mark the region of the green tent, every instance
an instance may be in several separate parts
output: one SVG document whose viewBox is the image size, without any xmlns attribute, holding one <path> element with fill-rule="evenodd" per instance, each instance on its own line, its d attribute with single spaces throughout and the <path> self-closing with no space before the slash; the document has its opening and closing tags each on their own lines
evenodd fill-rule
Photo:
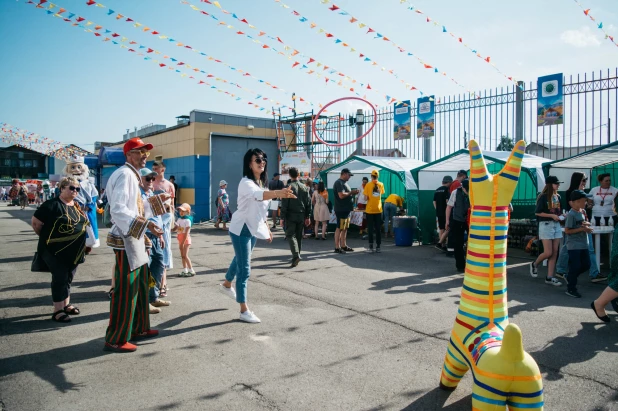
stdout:
<svg viewBox="0 0 618 411">
<path fill-rule="evenodd" d="M 422 205 L 426 203 L 427 207 L 422 207 L 419 219 L 423 235 L 423 244 L 432 244 L 436 223 L 436 218 L 433 203 L 433 196 L 436 189 L 441 186 L 443 177 L 449 174 L 454 180 L 459 169 L 469 171 L 470 167 L 470 157 L 468 149 L 462 149 L 433 162 L 413 169 L 411 173 L 418 187 L 419 200 Z M 522 163 L 522 172 L 512 202 L 514 209 L 512 218 L 534 218 L 534 212 L 538 188 L 545 186 L 545 178 L 542 168 L 547 159 L 533 155 L 525 154 Z M 497 174 L 509 158 L 510 152 L 504 151 L 483 151 L 484 158 L 490 173 Z"/>
<path fill-rule="evenodd" d="M 351 156 L 344 161 L 320 173 L 320 178 L 325 184 L 332 198 L 332 189 L 334 182 L 338 179 L 343 168 L 348 168 L 354 175 L 349 182 L 351 188 L 360 188 L 362 184 L 362 177 L 366 177 L 370 178 L 371 171 L 377 169 L 380 173 L 380 181 L 385 185 L 385 193 L 382 198 L 383 202 L 390 194 L 396 194 L 402 197 L 406 202 L 407 214 L 418 216 L 418 192 L 416 184 L 410 172 L 411 168 L 416 168 L 425 164 L 424 162 L 418 160 L 402 157 Z"/>
</svg>

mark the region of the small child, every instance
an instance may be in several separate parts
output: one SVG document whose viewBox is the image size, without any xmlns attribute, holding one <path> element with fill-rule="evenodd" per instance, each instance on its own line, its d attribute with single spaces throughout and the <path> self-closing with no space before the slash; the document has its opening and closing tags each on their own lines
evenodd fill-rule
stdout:
<svg viewBox="0 0 618 411">
<path fill-rule="evenodd" d="M 590 227 L 590 223 L 586 219 L 585 207 L 587 198 L 587 194 L 581 190 L 574 190 L 570 196 L 571 209 L 567 215 L 565 225 L 566 242 L 569 258 L 568 274 L 566 278 L 567 282 L 567 295 L 576 298 L 581 298 L 581 294 L 577 290 L 577 279 L 580 274 L 587 271 L 591 265 L 588 248 L 588 233 L 592 233 L 593 229 Z"/>
<path fill-rule="evenodd" d="M 196 274 L 193 268 L 189 255 L 189 250 L 192 243 L 191 240 L 190 232 L 193 222 L 193 218 L 191 215 L 191 208 L 189 204 L 185 203 L 178 207 L 180 218 L 176 221 L 174 229 L 178 232 L 177 237 L 182 260 L 183 270 L 179 275 L 181 277 L 191 277 Z"/>
</svg>

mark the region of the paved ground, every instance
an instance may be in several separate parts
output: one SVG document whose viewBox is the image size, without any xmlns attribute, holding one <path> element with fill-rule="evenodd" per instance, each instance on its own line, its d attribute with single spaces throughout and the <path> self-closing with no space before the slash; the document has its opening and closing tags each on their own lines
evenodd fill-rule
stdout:
<svg viewBox="0 0 618 411">
<path fill-rule="evenodd" d="M 161 337 L 141 344 L 134 354 L 112 354 L 102 351 L 109 304 L 105 291 L 109 288 L 112 257 L 110 248 L 98 248 L 79 269 L 73 287 L 73 300 L 83 311 L 68 327 L 51 322 L 50 275 L 28 271 L 37 240 L 28 224 L 32 211 L 21 211 L 0 206 L 0 211 L 0 410 L 265 410 L 367 410 L 372 409 L 471 410 L 471 380 L 468 373 L 457 390 L 449 395 L 437 389 L 441 366 L 458 303 L 462 276 L 454 273 L 453 261 L 430 247 L 400 248 L 387 241 L 380 256 L 357 252 L 343 256 L 332 254 L 332 242 L 306 240 L 301 266 L 288 270 L 289 253 L 279 231 L 272 246 L 260 241 L 254 254 L 249 293 L 250 306 L 264 322 L 255 326 L 238 322 L 238 305 L 216 291 L 233 253 L 227 234 L 208 228 L 194 230 L 192 257 L 199 275 L 189 279 L 169 278 L 171 306 L 152 318 L 152 325 L 161 330 Z M 613 313 L 611 325 L 599 324 L 588 306 L 604 287 L 584 280 L 581 289 L 584 299 L 577 300 L 564 296 L 564 288 L 556 289 L 528 276 L 524 258 L 509 258 L 510 317 L 523 329 L 525 348 L 537 361 L 543 372 L 547 410 L 618 410 L 618 317 Z M 361 249 L 364 243 L 354 238 L 349 245 Z"/>
</svg>

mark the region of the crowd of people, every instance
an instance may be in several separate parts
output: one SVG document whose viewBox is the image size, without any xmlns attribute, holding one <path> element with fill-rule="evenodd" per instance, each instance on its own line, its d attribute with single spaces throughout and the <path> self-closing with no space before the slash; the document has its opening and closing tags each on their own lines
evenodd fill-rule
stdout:
<svg viewBox="0 0 618 411">
<path fill-rule="evenodd" d="M 153 146 L 136 137 L 126 142 L 123 149 L 127 162 L 112 174 L 98 204 L 107 205 L 112 223 L 106 242 L 114 251 L 109 323 L 106 331 L 104 349 L 116 352 L 136 351 L 135 341 L 158 336 L 158 331 L 150 327 L 150 315 L 171 304 L 167 299 L 166 272 L 172 268 L 172 232 L 176 233 L 183 268 L 179 276 L 188 277 L 195 275 L 190 256 L 192 220 L 191 205 L 184 203 L 177 206 L 175 182 L 165 179 L 165 163 L 154 162 L 153 171 L 145 167 Z M 251 270 L 251 256 L 258 239 L 272 242 L 274 229 L 282 223 L 292 255 L 292 268 L 302 261 L 302 243 L 306 229 L 311 226 L 315 239 L 326 239 L 327 222 L 331 219 L 331 208 L 336 220 L 335 253 L 342 254 L 355 251 L 346 244 L 350 217 L 355 208 L 364 212 L 365 218 L 362 229 L 367 231 L 368 252 L 381 252 L 382 235 L 390 235 L 389 223 L 398 207 L 403 208 L 403 198 L 391 193 L 383 203 L 385 189 L 378 170 L 372 170 L 370 178 L 363 179 L 362 189 L 351 189 L 349 183 L 352 172 L 345 167 L 333 187 L 334 202 L 331 206 L 326 186 L 300 181 L 298 169 L 289 169 L 290 181 L 285 186 L 278 175 L 268 182 L 268 157 L 259 149 L 250 149 L 243 158 L 243 177 L 238 186 L 237 208 L 232 217 L 225 181 L 220 181 L 217 199 L 217 227 L 228 224 L 234 255 L 220 288 L 220 292 L 239 303 L 241 321 L 249 323 L 262 322 L 248 306 L 247 288 Z M 536 215 L 539 221 L 539 237 L 543 244 L 543 252 L 530 265 L 530 274 L 537 277 L 542 260 L 548 260 L 547 284 L 561 286 L 560 277 L 567 283 L 567 296 L 581 297 L 577 288 L 578 276 L 589 270 L 593 282 L 608 281 L 608 286 L 590 306 L 600 321 L 609 322 L 604 306 L 618 302 L 618 235 L 614 239 L 609 278 L 599 273 L 597 261 L 592 259 L 591 234 L 597 225 L 617 225 L 616 206 L 618 190 L 611 186 L 610 175 L 599 175 L 600 187 L 585 193 L 587 177 L 581 173 L 574 173 L 567 193 L 566 214 L 558 193 L 561 182 L 554 176 L 547 177 L 546 184 L 537 200 Z M 32 270 L 52 272 L 53 321 L 68 324 L 81 310 L 70 302 L 70 289 L 77 269 L 91 250 L 86 241 L 90 221 L 80 201 L 80 180 L 69 176 L 58 182 L 57 195 L 42 203 L 32 218 L 32 226 L 39 239 Z M 433 196 L 439 231 L 438 249 L 453 252 L 457 271 L 465 270 L 465 243 L 470 205 L 468 173 L 462 169 L 455 180 L 446 175 Z M 272 201 L 278 201 L 281 207 L 269 207 Z M 271 208 L 272 226 L 267 222 Z"/>
</svg>

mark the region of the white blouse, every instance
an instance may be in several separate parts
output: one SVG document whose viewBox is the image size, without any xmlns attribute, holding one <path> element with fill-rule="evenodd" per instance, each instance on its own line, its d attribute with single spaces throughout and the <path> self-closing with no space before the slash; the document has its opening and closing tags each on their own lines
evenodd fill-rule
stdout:
<svg viewBox="0 0 618 411">
<path fill-rule="evenodd" d="M 615 215 L 614 211 L 614 199 L 618 192 L 618 189 L 610 186 L 608 189 L 604 189 L 598 186 L 591 189 L 589 194 L 593 196 L 594 204 L 592 211 L 592 216 L 603 217 L 609 217 Z"/>
<path fill-rule="evenodd" d="M 265 240 L 270 239 L 270 232 L 266 223 L 268 210 L 268 200 L 263 200 L 263 193 L 269 189 L 259 187 L 254 181 L 244 177 L 240 182 L 238 187 L 237 210 L 233 215 L 229 228 L 229 232 L 239 236 L 245 224 L 253 236 Z"/>
</svg>

